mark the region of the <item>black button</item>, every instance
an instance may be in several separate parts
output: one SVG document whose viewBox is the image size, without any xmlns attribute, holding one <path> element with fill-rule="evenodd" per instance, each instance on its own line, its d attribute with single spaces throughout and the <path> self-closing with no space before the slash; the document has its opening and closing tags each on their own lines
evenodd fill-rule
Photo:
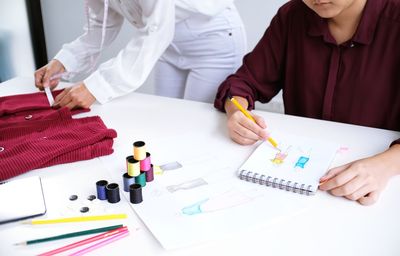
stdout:
<svg viewBox="0 0 400 256">
<path fill-rule="evenodd" d="M 78 196 L 76 195 L 71 195 L 69 198 L 69 200 L 74 201 L 78 199 Z"/>
<path fill-rule="evenodd" d="M 80 210 L 80 212 L 85 213 L 89 211 L 89 207 L 82 207 Z"/>
<path fill-rule="evenodd" d="M 87 200 L 92 201 L 96 199 L 96 196 L 94 195 L 89 195 L 87 198 Z"/>
</svg>

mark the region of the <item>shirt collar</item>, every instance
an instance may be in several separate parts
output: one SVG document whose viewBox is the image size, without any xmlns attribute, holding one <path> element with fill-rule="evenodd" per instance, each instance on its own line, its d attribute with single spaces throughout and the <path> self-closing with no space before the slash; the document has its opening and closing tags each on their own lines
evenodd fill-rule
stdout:
<svg viewBox="0 0 400 256">
<path fill-rule="evenodd" d="M 369 45 L 372 42 L 378 21 L 381 13 L 386 4 L 387 0 L 368 0 L 364 8 L 361 19 L 355 34 L 353 37 L 352 41 L 361 44 Z M 329 32 L 327 20 L 318 16 L 315 12 L 310 9 L 304 4 L 304 6 L 308 9 L 307 14 L 307 18 L 308 34 L 311 36 L 322 36 L 326 42 L 336 44 L 334 39 Z"/>
</svg>

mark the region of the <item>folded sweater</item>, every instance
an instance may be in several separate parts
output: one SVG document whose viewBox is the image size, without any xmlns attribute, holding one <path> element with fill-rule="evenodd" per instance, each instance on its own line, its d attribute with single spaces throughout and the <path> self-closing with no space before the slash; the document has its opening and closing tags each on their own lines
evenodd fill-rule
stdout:
<svg viewBox="0 0 400 256">
<path fill-rule="evenodd" d="M 47 102 L 47 107 L 43 107 L 37 98 L 43 95 L 31 94 L 31 96 L 23 95 L 19 95 L 4 97 L 0 98 L 0 180 L 4 180 L 34 169 L 46 167 L 58 164 L 73 162 L 81 160 L 85 160 L 100 156 L 107 155 L 112 153 L 113 138 L 117 136 L 115 130 L 109 129 L 105 126 L 100 117 L 96 116 L 76 119 L 72 118 L 72 112 L 66 108 L 56 110 L 49 107 Z M 21 118 L 26 111 L 32 114 L 36 118 Z M 79 113 L 88 109 L 72 111 L 74 113 Z M 32 108 L 26 108 L 27 104 Z M 36 105 L 31 103 L 36 101 Z"/>
</svg>

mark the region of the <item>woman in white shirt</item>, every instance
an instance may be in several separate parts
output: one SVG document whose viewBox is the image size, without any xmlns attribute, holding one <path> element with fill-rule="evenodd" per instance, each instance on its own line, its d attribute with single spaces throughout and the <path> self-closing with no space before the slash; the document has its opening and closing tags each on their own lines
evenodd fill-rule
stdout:
<svg viewBox="0 0 400 256">
<path fill-rule="evenodd" d="M 101 51 L 115 39 L 125 18 L 136 28 L 134 37 L 117 56 L 102 64 L 84 80 L 65 90 L 55 98 L 55 106 L 74 108 L 74 107 L 90 107 L 96 100 L 102 104 L 114 98 L 127 94 L 142 85 L 155 65 L 155 92 L 159 95 L 209 102 L 213 102 L 219 84 L 239 67 L 246 48 L 246 41 L 242 22 L 232 0 L 91 0 L 87 0 L 88 25 L 84 34 L 71 43 L 64 45 L 60 52 L 45 66 L 35 72 L 35 81 L 37 88 L 49 87 L 53 88 L 57 85 L 62 74 L 68 74 L 69 79 L 80 73 L 91 72 Z"/>
</svg>

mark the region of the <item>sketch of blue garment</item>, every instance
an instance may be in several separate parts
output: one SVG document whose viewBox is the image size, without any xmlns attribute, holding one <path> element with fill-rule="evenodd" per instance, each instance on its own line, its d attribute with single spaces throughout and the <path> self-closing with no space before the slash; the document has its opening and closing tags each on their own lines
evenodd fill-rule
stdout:
<svg viewBox="0 0 400 256">
<path fill-rule="evenodd" d="M 305 164 L 309 161 L 309 157 L 307 157 L 301 156 L 298 160 L 294 167 L 297 168 L 295 167 L 299 167 L 303 169 L 305 168 Z"/>
<path fill-rule="evenodd" d="M 202 213 L 201 205 L 209 200 L 209 198 L 207 198 L 194 204 L 186 207 L 182 208 L 182 213 L 186 215 L 193 215 Z"/>
</svg>

